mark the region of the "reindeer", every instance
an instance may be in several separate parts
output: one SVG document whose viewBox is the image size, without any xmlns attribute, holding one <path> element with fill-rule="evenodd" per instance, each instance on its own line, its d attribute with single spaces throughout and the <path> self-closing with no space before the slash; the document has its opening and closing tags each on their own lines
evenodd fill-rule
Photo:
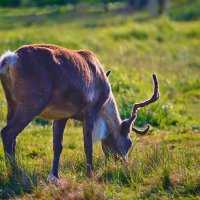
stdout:
<svg viewBox="0 0 200 200">
<path fill-rule="evenodd" d="M 115 100 L 112 93 L 111 86 L 107 77 L 110 73 L 105 74 L 99 61 L 92 52 L 85 50 L 76 51 L 53 45 L 38 44 L 22 46 L 14 52 L 9 51 L 3 54 L 0 59 L 0 77 L 7 102 L 7 124 L 1 131 L 1 135 L 6 159 L 14 170 L 15 162 L 15 155 L 16 137 L 37 115 L 47 119 L 53 120 L 53 149 L 54 153 L 52 169 L 48 179 L 59 180 L 58 169 L 60 156 L 62 149 L 63 132 L 69 118 L 79 120 L 83 123 L 84 143 L 84 148 L 86 156 L 87 168 L 87 175 L 92 176 L 92 161 L 93 143 L 98 140 L 102 140 L 102 148 L 106 156 L 110 152 L 115 156 L 121 156 L 126 159 L 128 151 L 132 145 L 130 138 L 130 132 L 133 131 L 141 135 L 148 133 L 149 129 L 149 125 L 143 130 L 139 130 L 133 127 L 134 122 L 137 116 L 137 110 L 154 102 L 159 98 L 158 83 L 156 75 L 153 75 L 154 87 L 154 91 L 152 97 L 148 100 L 133 105 L 132 113 L 129 119 L 121 120 Z"/>
</svg>

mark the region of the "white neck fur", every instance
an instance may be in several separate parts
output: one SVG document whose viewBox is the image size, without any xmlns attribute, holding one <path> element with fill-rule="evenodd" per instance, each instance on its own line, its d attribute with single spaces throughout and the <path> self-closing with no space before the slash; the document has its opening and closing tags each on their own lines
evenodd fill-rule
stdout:
<svg viewBox="0 0 200 200">
<path fill-rule="evenodd" d="M 93 131 L 92 135 L 93 143 L 98 141 L 99 140 L 105 139 L 108 132 L 109 130 L 113 135 L 114 137 L 118 137 L 120 133 L 120 128 L 121 120 L 117 107 L 115 100 L 112 94 L 112 92 L 109 98 L 105 103 L 102 108 L 94 124 Z"/>
</svg>

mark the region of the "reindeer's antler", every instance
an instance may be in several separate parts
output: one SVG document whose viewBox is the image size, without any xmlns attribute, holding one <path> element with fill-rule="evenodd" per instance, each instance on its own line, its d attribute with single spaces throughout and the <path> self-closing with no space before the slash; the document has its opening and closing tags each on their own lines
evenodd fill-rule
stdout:
<svg viewBox="0 0 200 200">
<path fill-rule="evenodd" d="M 106 75 L 108 78 L 111 73 L 111 71 L 109 69 L 106 73 Z"/>
<path fill-rule="evenodd" d="M 111 71 L 109 69 L 106 73 L 106 76 L 109 77 L 111 73 Z M 110 84 L 112 88 L 114 85 L 113 83 Z"/>
<path fill-rule="evenodd" d="M 150 127 L 149 123 L 144 130 L 139 130 L 134 127 L 132 127 L 132 131 L 133 131 L 138 134 L 143 135 L 147 134 L 149 131 Z"/>
<path fill-rule="evenodd" d="M 137 115 L 137 111 L 139 107 L 140 108 L 148 105 L 158 100 L 159 96 L 158 82 L 157 78 L 155 74 L 153 74 L 154 87 L 154 92 L 151 98 L 143 102 L 137 103 L 136 103 L 133 105 L 132 114 L 130 118 L 130 119 L 132 122 L 136 119 Z M 133 127 L 132 128 L 133 131 L 139 134 L 142 134 L 143 135 L 148 133 L 150 127 L 148 124 L 145 129 L 142 131 L 139 130 Z"/>
<path fill-rule="evenodd" d="M 132 112 L 132 115 L 136 114 L 138 108 L 146 106 L 158 100 L 159 96 L 158 86 L 158 82 L 157 78 L 155 74 L 153 74 L 154 88 L 154 92 L 151 98 L 143 102 L 137 103 L 134 104 Z"/>
</svg>

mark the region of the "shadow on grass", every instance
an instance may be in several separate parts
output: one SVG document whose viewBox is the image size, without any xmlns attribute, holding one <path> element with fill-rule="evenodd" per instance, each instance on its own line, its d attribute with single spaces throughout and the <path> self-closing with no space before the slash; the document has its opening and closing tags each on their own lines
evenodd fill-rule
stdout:
<svg viewBox="0 0 200 200">
<path fill-rule="evenodd" d="M 91 29 L 94 28 L 100 28 L 110 26 L 117 26 L 120 24 L 124 24 L 124 19 L 128 15 L 132 16 L 132 12 L 127 12 L 123 13 L 118 10 L 110 10 L 109 12 L 105 12 L 100 9 L 86 9 L 88 10 L 81 9 L 76 12 L 72 9 L 68 7 L 50 6 L 46 8 L 30 8 L 28 12 L 23 9 L 20 9 L 13 14 L 8 15 L 7 13 L 11 11 L 6 9 L 5 13 L 3 9 L 0 14 L 0 28 L 4 30 L 10 30 L 20 26 L 25 27 L 29 27 L 33 25 L 38 25 L 40 26 L 48 23 L 46 22 L 55 24 L 59 22 L 59 24 L 70 22 L 76 22 L 78 19 L 82 27 Z M 153 18 L 147 14 L 143 14 L 134 16 L 134 20 L 138 22 L 142 22 L 147 21 Z M 115 16 L 119 16 L 123 18 L 116 21 L 111 20 Z"/>
<path fill-rule="evenodd" d="M 51 6 L 47 8 L 36 8 L 38 9 L 31 8 L 30 7 L 29 12 L 24 12 L 24 14 L 22 14 L 24 10 L 19 9 L 15 14 L 13 14 L 7 15 L 5 11 L 5 13 L 1 12 L 0 19 L 0 28 L 5 30 L 9 30 L 14 29 L 20 25 L 24 27 L 29 27 L 33 25 L 41 25 L 46 24 L 48 19 L 49 24 L 50 23 L 65 23 L 70 21 L 72 22 L 77 20 L 77 18 L 80 20 L 89 21 L 89 22 L 94 20 L 94 17 L 98 19 L 100 14 L 104 14 L 104 12 L 91 11 L 85 12 L 75 12 L 71 9 L 65 8 L 63 12 L 59 7 L 55 6 Z M 11 10 L 7 10 L 8 13 Z"/>
<path fill-rule="evenodd" d="M 11 198 L 16 195 L 21 195 L 25 193 L 29 193 L 33 191 L 36 186 L 38 185 L 37 180 L 35 173 L 32 173 L 28 172 L 24 169 L 17 169 L 17 172 L 14 174 L 10 175 L 9 174 L 5 180 L 0 182 L 0 199 L 7 199 Z"/>
<path fill-rule="evenodd" d="M 196 184 L 198 185 L 190 186 L 184 185 L 180 186 L 172 187 L 165 189 L 167 188 L 163 188 L 161 195 L 172 196 L 172 194 L 174 198 L 181 198 L 179 197 L 185 198 L 198 199 L 198 198 L 200 194 L 200 184 Z M 161 190 L 157 187 L 153 187 L 148 191 L 146 192 L 142 195 L 142 199 L 150 198 L 155 195 L 159 193 L 160 193 Z"/>
<path fill-rule="evenodd" d="M 185 197 L 193 195 L 195 196 L 199 196 L 200 194 L 200 184 L 196 184 L 198 185 L 186 186 L 184 186 L 184 189 L 180 192 L 182 196 L 186 196 Z"/>
</svg>

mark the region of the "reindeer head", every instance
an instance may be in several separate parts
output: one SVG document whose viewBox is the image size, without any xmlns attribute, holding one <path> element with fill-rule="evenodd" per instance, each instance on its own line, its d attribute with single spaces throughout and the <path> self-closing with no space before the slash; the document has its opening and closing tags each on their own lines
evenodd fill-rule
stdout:
<svg viewBox="0 0 200 200">
<path fill-rule="evenodd" d="M 132 113 L 130 117 L 130 118 L 123 120 L 120 125 L 120 132 L 118 137 L 117 138 L 113 136 L 114 135 L 110 133 L 109 132 L 107 137 L 103 140 L 102 141 L 102 147 L 105 154 L 107 156 L 109 152 L 113 154 L 117 158 L 119 154 L 121 156 L 126 159 L 128 151 L 132 145 L 131 139 L 130 138 L 130 134 L 132 130 L 138 134 L 143 135 L 148 134 L 150 126 L 148 124 L 144 130 L 139 130 L 137 129 L 133 126 L 135 121 L 137 117 L 137 112 L 139 108 L 146 106 L 158 100 L 159 96 L 158 82 L 157 78 L 155 74 L 153 74 L 154 90 L 152 97 L 144 102 L 136 103 L 133 106 Z"/>
</svg>

